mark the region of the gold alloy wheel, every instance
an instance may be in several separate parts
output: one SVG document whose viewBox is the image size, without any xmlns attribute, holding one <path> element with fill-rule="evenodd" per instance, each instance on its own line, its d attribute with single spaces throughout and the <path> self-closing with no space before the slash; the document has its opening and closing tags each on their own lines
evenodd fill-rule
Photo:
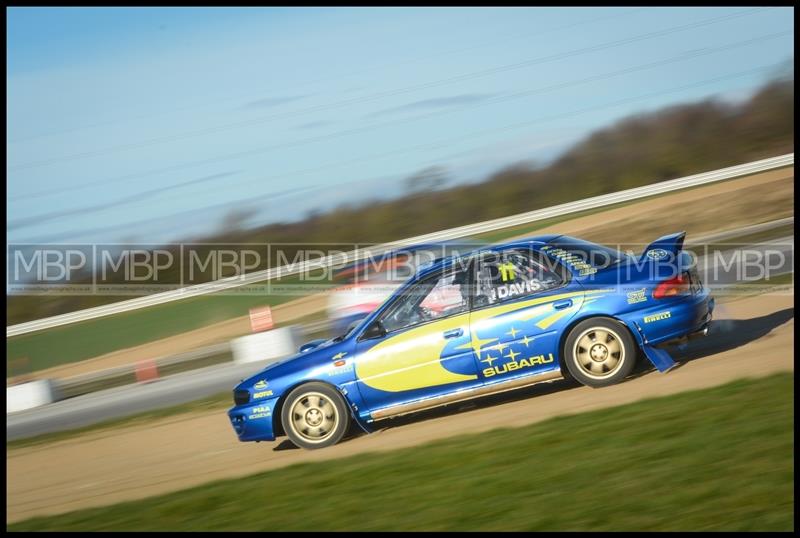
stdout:
<svg viewBox="0 0 800 538">
<path fill-rule="evenodd" d="M 330 437 L 336 429 L 339 419 L 337 408 L 327 395 L 316 392 L 308 392 L 299 397 L 292 405 L 290 412 L 290 426 L 294 433 L 309 443 L 321 443 Z"/>
<path fill-rule="evenodd" d="M 577 338 L 573 355 L 574 362 L 580 369 L 582 373 L 593 379 L 605 379 L 613 375 L 617 371 L 624 361 L 625 355 L 625 350 L 619 335 L 611 329 L 603 327 L 587 329 Z"/>
</svg>

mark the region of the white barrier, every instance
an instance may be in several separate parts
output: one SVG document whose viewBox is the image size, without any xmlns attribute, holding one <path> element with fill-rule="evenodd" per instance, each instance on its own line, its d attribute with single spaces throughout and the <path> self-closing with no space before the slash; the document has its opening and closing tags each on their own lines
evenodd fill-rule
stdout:
<svg viewBox="0 0 800 538">
<path fill-rule="evenodd" d="M 297 353 L 302 335 L 296 326 L 287 326 L 238 338 L 231 341 L 231 349 L 235 363 L 244 363 L 271 360 L 272 362 Z"/>
<path fill-rule="evenodd" d="M 473 235 L 610 205 L 706 184 L 794 165 L 794 153 L 788 154 L 685 177 L 567 203 L 533 211 L 400 240 L 370 248 L 345 253 L 341 256 L 331 256 L 221 279 L 206 283 L 54 316 L 38 320 L 7 326 L 7 338 L 46 329 L 207 294 L 334 265 L 354 262 L 397 249 L 418 244 L 465 238 Z"/>
<path fill-rule="evenodd" d="M 7 387 L 7 414 L 15 412 L 42 406 L 51 403 L 55 400 L 54 387 L 50 379 L 43 379 Z"/>
</svg>

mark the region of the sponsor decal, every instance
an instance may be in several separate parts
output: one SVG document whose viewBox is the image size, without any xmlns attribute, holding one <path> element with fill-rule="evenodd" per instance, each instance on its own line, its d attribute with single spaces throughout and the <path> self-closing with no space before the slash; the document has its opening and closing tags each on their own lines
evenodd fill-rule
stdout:
<svg viewBox="0 0 800 538">
<path fill-rule="evenodd" d="M 538 355 L 527 358 L 524 358 L 518 361 L 514 360 L 507 363 L 489 368 L 485 368 L 483 371 L 483 375 L 487 378 L 521 369 L 534 367 L 540 365 L 551 363 L 554 361 L 554 357 L 552 353 L 548 353 L 547 355 Z M 512 353 L 504 356 L 515 358 L 519 353 Z"/>
<path fill-rule="evenodd" d="M 490 346 L 485 349 L 490 350 L 494 350 L 498 351 L 501 355 L 503 351 L 509 345 L 499 341 L 496 345 Z M 480 342 L 488 342 L 493 341 L 498 339 L 494 338 L 492 339 L 486 339 Z M 482 350 L 476 349 L 476 353 L 478 353 Z"/>
<path fill-rule="evenodd" d="M 265 390 L 267 391 L 254 392 L 253 397 L 254 399 L 258 399 L 271 396 L 273 395 L 273 391 L 271 390 Z"/>
<path fill-rule="evenodd" d="M 543 251 L 547 250 L 547 254 L 553 257 L 577 271 L 580 276 L 584 276 L 593 274 L 597 272 L 597 268 L 593 267 L 585 262 L 582 257 L 564 250 L 562 249 L 547 249 L 546 247 L 541 249 Z"/>
<path fill-rule="evenodd" d="M 332 356 L 331 360 L 338 361 L 338 360 L 343 358 L 347 353 L 345 352 L 340 352 L 333 356 Z"/>
<path fill-rule="evenodd" d="M 662 249 L 652 249 L 647 252 L 647 257 L 654 260 L 657 260 L 665 258 L 669 256 L 669 254 L 666 250 Z"/>
<path fill-rule="evenodd" d="M 496 288 L 491 289 L 490 293 L 492 302 L 510 297 L 531 293 L 539 290 L 543 287 L 540 282 L 533 280 L 529 281 L 516 283 L 511 283 L 499 286 Z"/>
<path fill-rule="evenodd" d="M 514 264 L 510 262 L 506 262 L 498 266 L 501 273 L 502 281 L 506 282 L 507 281 L 515 279 L 515 268 Z"/>
<path fill-rule="evenodd" d="M 268 386 L 268 382 L 265 380 L 261 380 L 254 384 L 254 389 L 264 389 Z"/>
<path fill-rule="evenodd" d="M 645 323 L 649 323 L 661 320 L 671 318 L 671 310 L 663 312 L 644 317 L 643 319 Z"/>
<path fill-rule="evenodd" d="M 268 406 L 258 406 L 260 407 L 255 407 L 251 410 L 252 414 L 248 415 L 248 419 L 254 419 L 270 417 L 272 412 Z"/>
<path fill-rule="evenodd" d="M 493 357 L 489 354 L 487 354 L 485 358 L 479 360 L 482 362 L 486 362 L 490 367 L 494 361 L 499 359 L 497 357 Z"/>
<path fill-rule="evenodd" d="M 327 375 L 332 376 L 338 375 L 351 372 L 354 370 L 352 363 L 348 365 L 346 360 L 340 360 L 335 362 L 331 368 L 327 371 Z"/>
<path fill-rule="evenodd" d="M 647 299 L 645 293 L 646 289 L 642 288 L 641 290 L 638 290 L 627 293 L 627 304 L 633 304 L 646 301 Z"/>
</svg>

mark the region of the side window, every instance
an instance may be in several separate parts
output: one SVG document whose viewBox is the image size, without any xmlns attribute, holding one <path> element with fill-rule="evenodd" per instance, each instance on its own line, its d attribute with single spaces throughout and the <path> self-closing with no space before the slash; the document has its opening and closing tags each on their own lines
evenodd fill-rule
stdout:
<svg viewBox="0 0 800 538">
<path fill-rule="evenodd" d="M 475 303 L 476 308 L 494 304 L 558 287 L 562 285 L 564 281 L 562 277 L 538 261 L 536 256 L 531 252 L 523 250 L 510 250 L 497 253 L 488 253 L 479 259 L 476 272 L 477 284 Z"/>
<path fill-rule="evenodd" d="M 394 303 L 385 311 L 380 320 L 387 332 L 391 332 L 466 311 L 468 307 L 468 292 L 467 269 L 443 273 L 439 272 L 416 283 L 395 299 Z"/>
</svg>

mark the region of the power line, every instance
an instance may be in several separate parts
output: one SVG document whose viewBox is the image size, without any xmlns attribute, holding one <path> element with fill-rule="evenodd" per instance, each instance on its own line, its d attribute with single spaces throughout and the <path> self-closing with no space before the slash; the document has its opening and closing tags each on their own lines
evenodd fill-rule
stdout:
<svg viewBox="0 0 800 538">
<path fill-rule="evenodd" d="M 612 41 L 589 47 L 585 47 L 515 63 L 463 74 L 434 81 L 376 93 L 368 96 L 343 100 L 298 110 L 275 114 L 219 126 L 189 131 L 182 134 L 149 139 L 145 141 L 36 161 L 10 166 L 9 171 L 21 170 L 50 165 L 73 160 L 100 156 L 116 152 L 146 147 L 205 135 L 223 131 L 256 125 L 276 119 L 281 119 L 353 105 L 393 96 L 455 83 L 513 70 L 529 67 L 543 63 L 563 59 L 655 38 L 740 17 L 754 14 L 767 8 L 752 9 L 647 33 L 632 37 Z"/>
<path fill-rule="evenodd" d="M 333 133 L 315 138 L 320 139 L 336 138 L 343 135 L 372 130 L 401 123 L 407 123 L 458 112 L 482 106 L 486 106 L 528 97 L 535 94 L 544 93 L 603 80 L 672 63 L 681 62 L 716 53 L 791 34 L 791 31 L 778 32 L 715 47 L 692 51 L 656 61 L 578 79 L 522 91 L 483 102 L 464 105 L 459 107 L 438 111 L 401 120 L 396 120 L 363 127 L 344 132 Z M 241 156 L 245 154 L 262 153 L 277 149 L 302 145 L 306 141 L 295 141 L 226 156 L 207 159 L 201 164 L 208 164 Z M 363 157 L 333 165 L 326 165 L 305 169 L 303 173 L 323 170 L 333 166 L 342 166 L 361 162 Z M 72 191 L 94 185 L 112 183 L 120 178 L 95 181 L 89 184 L 64 190 Z M 432 144 L 428 143 L 411 147 L 412 151 Z M 399 152 L 394 150 L 379 156 L 388 156 Z M 287 174 L 281 174 L 274 179 L 283 178 Z M 129 174 L 130 178 L 138 174 Z M 187 166 L 179 165 L 180 169 Z M 189 167 L 199 165 L 194 163 Z M 368 160 L 378 157 L 369 157 Z M 246 182 L 251 183 L 256 180 Z"/>
<path fill-rule="evenodd" d="M 785 31 L 765 35 L 717 47 L 685 53 L 665 59 L 579 79 L 519 92 L 493 100 L 475 104 L 465 105 L 457 109 L 451 109 L 428 114 L 424 116 L 402 120 L 409 122 L 424 118 L 452 113 L 481 106 L 486 106 L 530 96 L 539 93 L 543 93 L 607 79 L 668 64 L 689 60 L 699 57 L 732 49 L 785 35 L 790 35 L 792 31 Z M 431 142 L 420 144 L 401 150 L 395 150 L 365 158 L 359 158 L 338 163 L 334 165 L 325 165 L 296 172 L 307 173 L 328 169 L 333 166 L 342 166 L 355 164 L 367 160 L 416 151 L 430 147 L 445 145 L 464 138 L 460 137 L 446 142 Z M 267 178 L 237 182 L 238 186 L 267 180 L 282 179 L 295 176 L 296 171 Z M 490 131 L 480 131 L 481 135 Z"/>
<path fill-rule="evenodd" d="M 384 64 L 352 72 L 334 77 L 329 77 L 278 89 L 278 93 L 341 79 L 352 77 L 401 65 L 409 64 L 442 56 L 466 52 L 493 45 L 526 37 L 531 38 L 609 19 L 616 19 L 629 16 L 644 10 L 646 8 L 633 8 L 623 14 L 605 15 L 532 33 L 528 32 L 518 34 L 501 39 L 488 40 L 480 44 L 464 48 L 445 51 L 435 54 L 420 56 L 389 64 Z M 10 145 L 45 137 L 74 132 L 82 130 L 172 114 L 204 107 L 215 104 L 251 98 L 266 93 L 276 93 L 275 88 L 270 87 L 259 91 L 255 90 L 232 97 L 211 100 L 196 104 L 137 116 L 129 118 L 120 118 L 62 130 L 48 132 L 7 141 Z"/>
<path fill-rule="evenodd" d="M 601 105 L 538 118 L 495 128 L 478 131 L 467 135 L 421 144 L 397 150 L 325 165 L 285 173 L 237 183 L 239 186 L 257 182 L 263 182 L 289 178 L 314 172 L 363 162 L 426 149 L 451 145 L 455 143 L 492 134 L 508 131 L 536 124 L 564 118 L 578 116 L 587 113 L 614 107 L 662 95 L 709 84 L 723 80 L 745 76 L 773 68 L 781 62 L 764 66 L 675 87 L 671 89 L 648 93 L 630 98 L 626 98 Z M 366 180 L 355 180 L 333 186 L 324 186 L 319 189 L 339 188 L 344 185 L 361 182 Z"/>
</svg>

